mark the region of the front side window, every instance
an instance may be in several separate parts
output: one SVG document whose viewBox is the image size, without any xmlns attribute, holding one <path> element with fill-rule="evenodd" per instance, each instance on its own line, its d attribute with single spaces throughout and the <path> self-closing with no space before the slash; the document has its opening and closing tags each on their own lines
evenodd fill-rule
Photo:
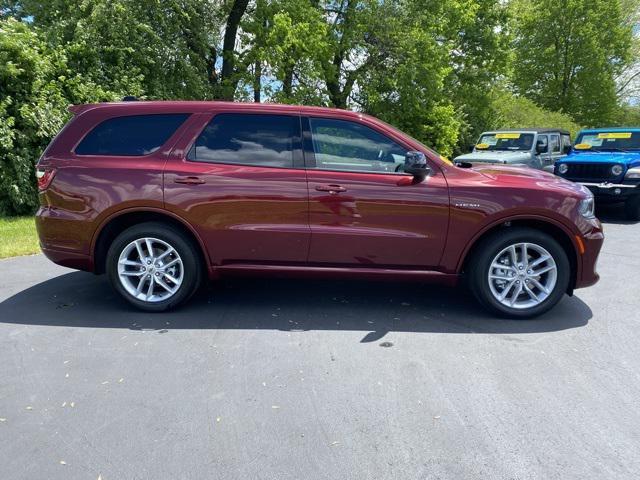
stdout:
<svg viewBox="0 0 640 480">
<path fill-rule="evenodd" d="M 559 153 L 560 151 L 560 140 L 559 135 L 551 135 L 550 138 L 551 149 L 552 153 Z"/>
<path fill-rule="evenodd" d="M 361 171 L 366 172 L 398 172 L 402 170 L 407 149 L 385 136 L 368 127 L 355 122 L 311 117 L 309 120 L 315 159 L 315 168 L 325 170 Z"/>
<path fill-rule="evenodd" d="M 539 135 L 537 141 L 537 145 L 540 147 L 538 151 L 542 153 L 548 153 L 548 139 L 547 135 Z"/>
<path fill-rule="evenodd" d="M 571 147 L 571 140 L 569 135 L 563 134 L 561 138 L 562 138 L 562 151 L 565 152 Z"/>
<path fill-rule="evenodd" d="M 166 142 L 184 122 L 188 118 L 189 114 L 153 114 L 116 117 L 105 120 L 88 133 L 75 149 L 76 155 L 133 156 L 143 156 L 153 153 L 163 146 Z"/>
<path fill-rule="evenodd" d="M 188 158 L 194 161 L 231 164 L 253 165 L 271 167 L 293 167 L 293 153 L 299 137 L 299 117 L 282 115 L 238 114 L 218 114 L 211 121 L 197 139 L 189 154 Z"/>
</svg>

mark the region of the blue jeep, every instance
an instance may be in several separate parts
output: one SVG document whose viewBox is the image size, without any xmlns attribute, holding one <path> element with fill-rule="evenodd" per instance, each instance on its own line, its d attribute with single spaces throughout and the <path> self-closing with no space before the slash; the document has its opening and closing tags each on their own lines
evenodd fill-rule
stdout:
<svg viewBox="0 0 640 480">
<path fill-rule="evenodd" d="M 569 155 L 559 160 L 555 165 L 555 174 L 572 181 L 580 183 L 588 187 L 593 193 L 597 203 L 603 203 L 624 202 L 627 217 L 632 220 L 640 220 L 640 127 L 632 128 L 608 128 L 583 130 L 578 135 L 575 143 Z"/>
</svg>

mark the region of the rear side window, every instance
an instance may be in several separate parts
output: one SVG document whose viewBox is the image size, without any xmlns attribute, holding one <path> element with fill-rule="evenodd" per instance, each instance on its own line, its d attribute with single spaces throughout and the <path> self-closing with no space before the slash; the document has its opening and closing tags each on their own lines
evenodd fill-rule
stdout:
<svg viewBox="0 0 640 480">
<path fill-rule="evenodd" d="M 76 155 L 134 156 L 143 156 L 153 153 L 161 147 L 187 118 L 189 114 L 155 114 L 149 115 L 124 116 L 112 118 L 104 121 L 95 127 L 81 142 L 75 150 Z"/>
<path fill-rule="evenodd" d="M 250 165 L 274 167 L 293 167 L 293 153 L 299 140 L 299 117 L 282 115 L 236 114 L 218 114 L 211 121 L 197 139 L 189 154 L 188 159 L 197 161 L 217 163 Z"/>
</svg>

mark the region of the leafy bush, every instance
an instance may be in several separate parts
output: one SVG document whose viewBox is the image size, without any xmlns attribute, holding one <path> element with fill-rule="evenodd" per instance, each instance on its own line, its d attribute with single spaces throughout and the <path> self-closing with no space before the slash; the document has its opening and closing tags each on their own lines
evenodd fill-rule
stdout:
<svg viewBox="0 0 640 480">
<path fill-rule="evenodd" d="M 28 214 L 34 212 L 37 206 L 37 198 L 34 166 L 49 142 L 63 126 L 71 115 L 66 108 L 73 103 L 114 100 L 122 96 L 122 92 L 113 92 L 104 89 L 77 73 L 72 73 L 67 65 L 67 56 L 64 50 L 49 47 L 36 29 L 22 22 L 9 18 L 0 20 L 0 216 Z"/>
<path fill-rule="evenodd" d="M 66 108 L 67 104 L 56 76 L 56 68 L 52 61 L 53 57 L 36 33 L 21 22 L 9 19 L 0 23 L 0 215 L 11 215 L 32 213 L 36 206 L 36 196 L 34 170 L 34 164 L 50 139 L 63 125 L 67 117 Z"/>
<path fill-rule="evenodd" d="M 570 131 L 573 139 L 581 127 L 569 115 L 559 112 L 552 112 L 544 109 L 527 98 L 517 96 L 505 89 L 496 89 L 491 96 L 491 115 L 490 124 L 486 129 L 513 128 L 531 128 L 535 127 L 546 128 L 562 128 Z"/>
</svg>

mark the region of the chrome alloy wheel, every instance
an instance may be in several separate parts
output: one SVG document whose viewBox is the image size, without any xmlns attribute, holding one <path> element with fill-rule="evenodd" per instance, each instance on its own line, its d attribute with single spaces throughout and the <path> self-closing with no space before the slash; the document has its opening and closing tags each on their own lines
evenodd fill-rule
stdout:
<svg viewBox="0 0 640 480">
<path fill-rule="evenodd" d="M 164 241 L 156 238 L 141 238 L 133 241 L 124 248 L 119 257 L 117 269 L 119 280 L 126 291 L 136 299 L 146 302 L 159 302 L 167 299 L 174 295 L 181 286 L 184 276 L 183 262 L 178 253 L 171 245 Z"/>
<path fill-rule="evenodd" d="M 525 309 L 534 307 L 545 301 L 553 291 L 557 281 L 557 265 L 551 254 L 541 246 L 531 243 L 518 243 L 506 247 L 495 256 L 490 266 L 488 274 L 488 280 L 491 292 L 496 300 L 507 307 L 517 309 Z"/>
</svg>

